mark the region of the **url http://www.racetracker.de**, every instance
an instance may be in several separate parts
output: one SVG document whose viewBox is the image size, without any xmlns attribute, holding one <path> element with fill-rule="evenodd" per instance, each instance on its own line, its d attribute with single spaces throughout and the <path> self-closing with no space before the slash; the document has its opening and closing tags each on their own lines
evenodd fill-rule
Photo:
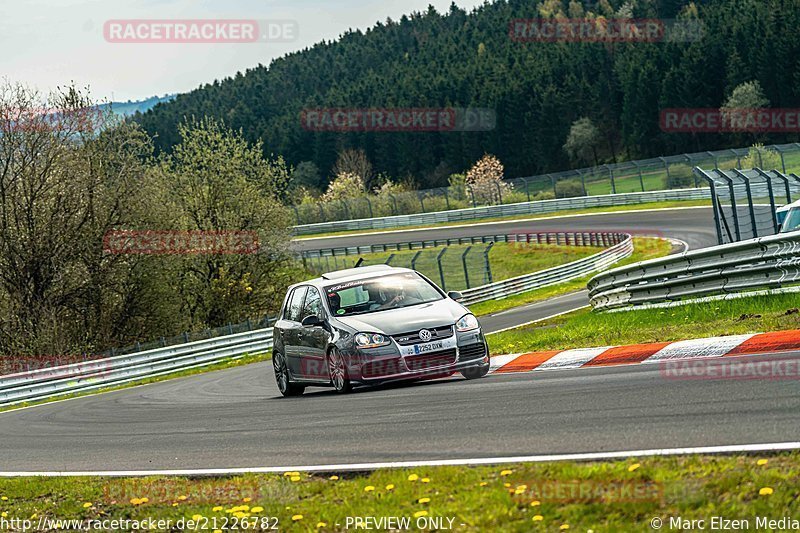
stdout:
<svg viewBox="0 0 800 533">
<path fill-rule="evenodd" d="M 279 530 L 279 522 L 277 518 L 265 516 L 235 517 L 207 517 L 199 516 L 189 519 L 185 518 L 177 519 L 157 519 L 153 518 L 133 519 L 116 519 L 112 518 L 96 519 L 63 519 L 35 515 L 29 518 L 16 518 L 0 517 L 0 531 L 101 531 L 174 531 L 193 530 L 197 531 L 230 530 Z"/>
</svg>

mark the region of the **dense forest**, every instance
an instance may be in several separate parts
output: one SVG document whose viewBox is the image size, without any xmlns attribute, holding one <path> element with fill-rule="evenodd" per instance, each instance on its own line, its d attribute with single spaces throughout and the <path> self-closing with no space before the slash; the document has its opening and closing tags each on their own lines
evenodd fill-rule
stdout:
<svg viewBox="0 0 800 533">
<path fill-rule="evenodd" d="M 791 37 L 800 22 L 800 5 L 797 0 L 711 0 L 692 3 L 680 0 L 603 0 L 592 5 L 570 0 L 504 0 L 485 4 L 469 13 L 453 5 L 445 15 L 431 9 L 378 24 L 366 31 L 350 31 L 334 42 L 324 42 L 223 80 L 210 83 L 136 117 L 145 130 L 156 136 L 156 148 L 167 152 L 179 141 L 178 126 L 185 118 L 213 116 L 243 134 L 249 142 L 262 141 L 265 156 L 281 154 L 292 167 L 310 161 L 319 169 L 319 183 L 305 183 L 324 190 L 339 153 L 348 148 L 364 149 L 376 172 L 423 187 L 446 185 L 450 174 L 463 171 L 487 152 L 503 160 L 508 178 L 620 160 L 749 145 L 754 139 L 739 133 L 664 133 L 659 126 L 659 110 L 666 108 L 720 108 L 738 86 L 757 81 L 769 107 L 800 107 L 800 40 Z M 496 112 L 497 122 L 493 132 L 314 132 L 301 127 L 300 117 L 304 109 L 326 107 L 367 108 L 431 107 L 441 106 L 489 108 Z M 682 42 L 521 42 L 508 34 L 511 20 L 545 17 L 594 17 L 598 16 L 698 20 L 704 30 L 701 38 Z M 585 150 L 570 152 L 564 147 L 572 125 L 587 117 L 599 132 L 592 158 L 581 157 Z M 794 142 L 795 134 L 775 134 L 757 139 L 766 142 Z"/>
</svg>

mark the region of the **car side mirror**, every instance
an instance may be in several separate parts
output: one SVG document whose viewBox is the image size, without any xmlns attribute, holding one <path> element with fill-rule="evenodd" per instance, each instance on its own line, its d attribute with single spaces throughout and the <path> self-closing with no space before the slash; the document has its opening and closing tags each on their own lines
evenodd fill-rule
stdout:
<svg viewBox="0 0 800 533">
<path fill-rule="evenodd" d="M 451 291 L 447 293 L 448 297 L 456 301 L 460 301 L 463 297 L 462 293 L 461 293 L 457 291 Z"/>
<path fill-rule="evenodd" d="M 324 321 L 320 317 L 316 315 L 311 315 L 304 317 L 301 323 L 303 327 L 314 327 L 323 325 Z"/>
</svg>

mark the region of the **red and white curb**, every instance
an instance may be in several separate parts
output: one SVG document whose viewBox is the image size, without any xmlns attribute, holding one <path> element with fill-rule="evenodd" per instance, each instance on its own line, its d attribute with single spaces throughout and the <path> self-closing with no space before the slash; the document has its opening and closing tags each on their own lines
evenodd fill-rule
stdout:
<svg viewBox="0 0 800 533">
<path fill-rule="evenodd" d="M 505 373 L 525 372 L 650 363 L 673 360 L 767 354 L 790 351 L 800 350 L 800 329 L 768 333 L 737 335 L 671 342 L 575 349 L 560 351 L 535 352 L 520 354 L 499 355 L 491 358 L 490 373 L 500 374 Z"/>
</svg>

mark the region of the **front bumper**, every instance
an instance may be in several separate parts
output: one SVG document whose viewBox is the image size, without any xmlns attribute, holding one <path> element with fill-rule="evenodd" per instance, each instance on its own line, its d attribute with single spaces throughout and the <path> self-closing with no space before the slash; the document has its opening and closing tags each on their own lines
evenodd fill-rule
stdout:
<svg viewBox="0 0 800 533">
<path fill-rule="evenodd" d="M 450 375 L 465 368 L 485 366 L 489 365 L 488 348 L 483 332 L 479 329 L 470 332 L 456 333 L 457 347 L 453 348 L 416 355 L 403 355 L 395 342 L 388 346 L 363 350 L 353 348 L 350 353 L 348 369 L 351 381 L 366 383 L 379 383 L 388 381 L 411 380 L 434 376 Z"/>
</svg>

